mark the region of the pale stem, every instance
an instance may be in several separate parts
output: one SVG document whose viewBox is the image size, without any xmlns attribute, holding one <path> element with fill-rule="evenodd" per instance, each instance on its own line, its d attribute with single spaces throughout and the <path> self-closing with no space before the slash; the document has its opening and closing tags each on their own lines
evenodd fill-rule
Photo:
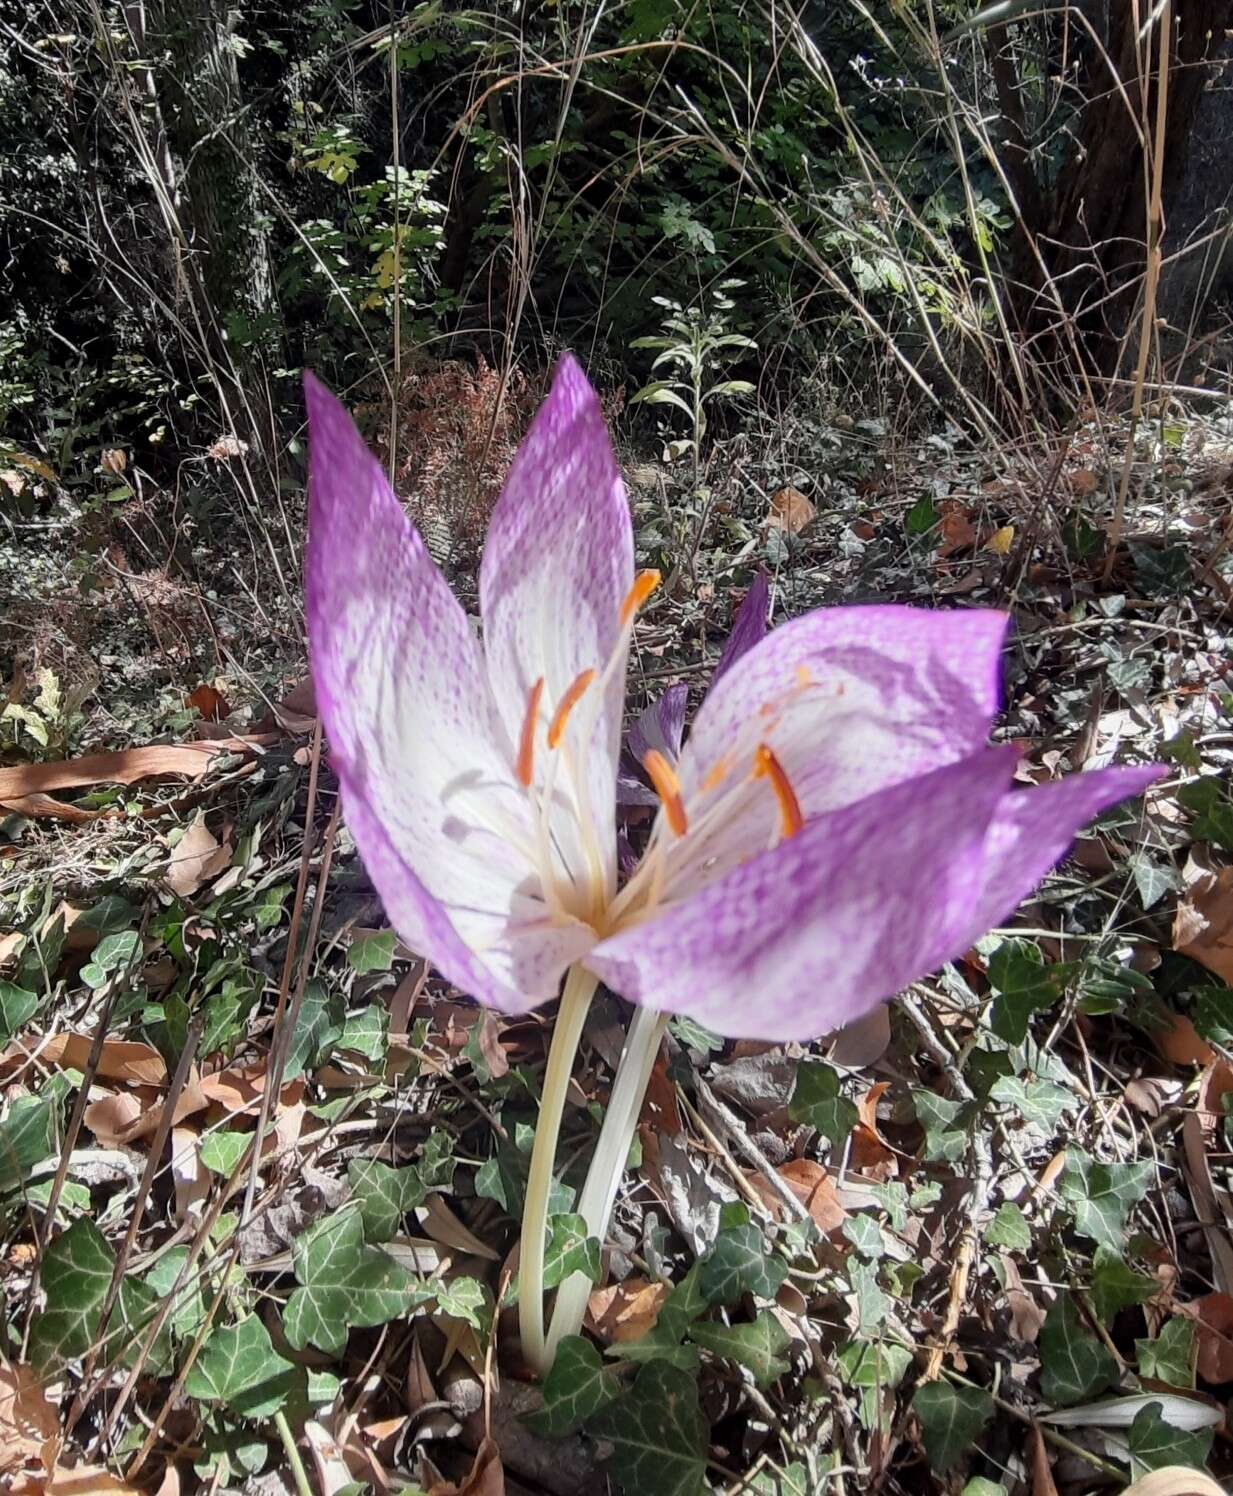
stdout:
<svg viewBox="0 0 1233 1496">
<path fill-rule="evenodd" d="M 644 1098 L 669 1016 L 641 1006 L 631 1023 L 595 1151 L 577 1208 L 585 1222 L 587 1233 L 603 1243 L 620 1180 L 623 1175 Z M 585 1274 L 577 1273 L 564 1280 L 558 1291 L 547 1342 L 546 1361 L 550 1367 L 561 1339 L 579 1333 L 593 1285 Z"/>
<path fill-rule="evenodd" d="M 549 1200 L 561 1124 L 572 1068 L 585 1020 L 598 979 L 579 966 L 572 966 L 567 974 L 549 1051 L 531 1157 L 522 1222 L 519 1262 L 519 1318 L 523 1355 L 531 1366 L 542 1373 L 548 1366 L 544 1329 L 544 1293 L 543 1282 Z"/>
</svg>

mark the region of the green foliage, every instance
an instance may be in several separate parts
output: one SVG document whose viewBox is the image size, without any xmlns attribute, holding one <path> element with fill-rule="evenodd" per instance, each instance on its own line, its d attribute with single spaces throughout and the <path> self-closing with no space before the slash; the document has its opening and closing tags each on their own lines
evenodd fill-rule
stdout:
<svg viewBox="0 0 1233 1496">
<path fill-rule="evenodd" d="M 838 1073 L 830 1066 L 820 1061 L 802 1060 L 797 1067 L 789 1109 L 790 1120 L 814 1127 L 833 1144 L 841 1147 L 858 1121 L 857 1107 L 850 1099 L 842 1095 Z"/>
<path fill-rule="evenodd" d="M 619 1395 L 620 1377 L 617 1370 L 605 1366 L 599 1352 L 591 1341 L 582 1336 L 572 1336 L 561 1340 L 556 1358 L 543 1385 L 543 1408 L 529 1420 L 536 1431 L 548 1437 L 564 1437 L 592 1419 Z"/>
<path fill-rule="evenodd" d="M 748 1223 L 730 1227 L 720 1232 L 713 1247 L 700 1264 L 698 1287 L 709 1304 L 735 1305 L 747 1291 L 764 1298 L 773 1298 L 786 1276 L 788 1264 L 776 1258 L 768 1257 L 761 1230 L 756 1224 Z"/>
<path fill-rule="evenodd" d="M 1137 1413 L 1128 1431 L 1127 1441 L 1131 1456 L 1132 1472 L 1136 1478 L 1150 1471 L 1176 1465 L 1203 1469 L 1213 1441 L 1213 1432 L 1210 1428 L 1185 1430 L 1167 1422 L 1163 1415 L 1163 1404 L 1149 1403 Z"/>
<path fill-rule="evenodd" d="M 1195 1378 L 1196 1339 L 1194 1324 L 1190 1319 L 1179 1316 L 1166 1321 L 1155 1339 L 1140 1339 L 1134 1342 L 1140 1375 L 1169 1385 L 1184 1390 L 1193 1389 Z"/>
<path fill-rule="evenodd" d="M 1085 1326 L 1071 1296 L 1064 1293 L 1058 1296 L 1048 1313 L 1039 1338 L 1042 1365 L 1041 1392 L 1047 1402 L 1060 1407 L 1084 1401 L 1102 1391 L 1117 1378 L 1117 1364 L 1109 1350 Z"/>
<path fill-rule="evenodd" d="M 771 1313 L 764 1311 L 750 1324 L 724 1325 L 707 1321 L 694 1324 L 689 1333 L 695 1344 L 717 1355 L 736 1362 L 748 1369 L 759 1386 L 765 1386 L 787 1372 L 790 1364 L 782 1354 L 790 1342 L 789 1334 Z"/>
<path fill-rule="evenodd" d="M 624 1492 L 639 1496 L 701 1496 L 704 1486 L 707 1427 L 699 1405 L 697 1384 L 692 1378 L 680 1376 L 661 1361 L 653 1361 L 642 1368 L 630 1391 L 604 1407 L 588 1424 L 589 1433 L 613 1445 L 608 1468 Z"/>
<path fill-rule="evenodd" d="M 259 1316 L 251 1314 L 232 1326 L 212 1329 L 185 1382 L 185 1391 L 191 1397 L 223 1403 L 235 1412 L 251 1419 L 267 1418 L 283 1407 L 295 1384 L 297 1368 L 274 1350 L 268 1331 Z"/>
<path fill-rule="evenodd" d="M 311 1342 L 323 1351 L 338 1352 L 345 1345 L 349 1328 L 385 1324 L 428 1296 L 399 1264 L 378 1248 L 364 1245 L 361 1214 L 358 1209 L 346 1209 L 320 1222 L 293 1243 L 292 1262 L 298 1285 L 286 1304 L 283 1325 L 290 1345 L 300 1350 Z"/>
<path fill-rule="evenodd" d="M 1059 1182 L 1060 1195 L 1071 1205 L 1077 1230 L 1099 1245 L 1119 1250 L 1123 1243 L 1127 1216 L 1133 1205 L 1143 1198 L 1152 1177 L 1152 1164 L 1148 1161 L 1125 1164 L 1107 1164 L 1094 1160 L 1080 1149 L 1072 1148 L 1066 1154 L 1066 1164 Z"/>
<path fill-rule="evenodd" d="M 920 1421 L 922 1441 L 931 1466 L 938 1474 L 945 1474 L 965 1455 L 971 1451 L 978 1437 L 993 1415 L 994 1405 L 988 1394 L 979 1389 L 953 1386 L 946 1382 L 934 1380 L 920 1385 L 913 1396 L 912 1407 Z"/>
</svg>

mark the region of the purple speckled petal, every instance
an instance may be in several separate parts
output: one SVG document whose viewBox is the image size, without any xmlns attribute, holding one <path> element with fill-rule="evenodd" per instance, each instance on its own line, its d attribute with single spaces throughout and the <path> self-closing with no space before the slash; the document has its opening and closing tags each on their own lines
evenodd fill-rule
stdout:
<svg viewBox="0 0 1233 1496">
<path fill-rule="evenodd" d="M 769 619 L 770 593 L 768 573 L 760 567 L 738 611 L 730 634 L 712 677 L 712 686 L 741 658 L 762 641 L 767 631 Z"/>
<path fill-rule="evenodd" d="M 548 923 L 541 895 L 525 796 L 512 778 L 513 751 L 489 688 L 484 660 L 476 635 L 344 409 L 311 375 L 305 380 L 310 426 L 310 508 L 305 593 L 314 686 L 342 789 L 345 816 L 367 868 L 400 935 L 464 991 L 505 1011 L 520 1011 L 555 995 L 561 971 L 590 943 L 590 931 Z"/>
<path fill-rule="evenodd" d="M 567 689 L 585 669 L 605 670 L 621 640 L 620 609 L 633 580 L 632 526 L 625 491 L 597 396 L 574 358 L 567 353 L 559 363 L 550 392 L 519 449 L 490 522 L 480 575 L 481 608 L 491 688 L 511 742 L 517 742 L 535 680 L 545 681 L 541 713 L 548 722 Z M 608 876 L 615 872 L 615 788 L 625 684 L 624 648 L 599 703 L 585 695 L 570 716 L 565 741 L 582 783 L 564 774 L 555 777 L 556 794 L 578 801 L 580 818 L 553 807 L 552 833 L 572 869 L 583 867 L 590 852 L 580 844 L 583 834 L 596 842 Z"/>
<path fill-rule="evenodd" d="M 666 883 L 675 898 L 742 861 L 751 846 L 765 845 L 778 816 L 768 782 L 748 777 L 759 744 L 767 743 L 783 768 L 807 820 L 971 755 L 984 746 L 999 703 L 1000 651 L 1008 619 L 992 610 L 933 611 L 897 606 L 819 609 L 772 631 L 715 683 L 699 710 L 677 767 L 692 828 L 705 820 L 705 831 L 673 842 L 667 851 Z"/>
<path fill-rule="evenodd" d="M 680 754 L 683 735 L 688 689 L 687 684 L 679 683 L 670 687 L 654 702 L 643 711 L 631 726 L 628 736 L 628 747 L 634 759 L 640 764 L 650 749 L 658 750 L 670 763 L 675 763 Z"/>
<path fill-rule="evenodd" d="M 1015 760 L 1014 749 L 987 750 L 817 818 L 795 836 L 750 859 L 690 897 L 670 903 L 650 920 L 598 943 L 584 963 L 617 992 L 643 1006 L 689 1015 L 725 1036 L 781 1040 L 810 1038 L 838 1028 L 964 949 L 983 888 L 988 827 L 1009 784 Z"/>
<path fill-rule="evenodd" d="M 1053 783 L 1012 792 L 1003 799 L 991 824 L 986 851 L 987 864 L 983 888 L 967 938 L 968 945 L 991 928 L 1003 922 L 1038 883 L 1067 853 L 1079 830 L 1106 809 L 1139 794 L 1168 771 L 1163 765 L 1119 766 L 1075 774 Z"/>
</svg>

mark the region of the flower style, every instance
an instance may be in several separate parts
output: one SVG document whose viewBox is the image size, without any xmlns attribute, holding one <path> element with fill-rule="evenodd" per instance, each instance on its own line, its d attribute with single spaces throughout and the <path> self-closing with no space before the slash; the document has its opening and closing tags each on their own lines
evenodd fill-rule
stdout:
<svg viewBox="0 0 1233 1496">
<path fill-rule="evenodd" d="M 986 746 L 997 704 L 1005 615 L 990 611 L 937 612 L 893 605 L 818 609 L 765 635 L 766 597 L 748 607 L 682 748 L 683 690 L 640 719 L 631 738 L 659 805 L 645 854 L 624 884 L 618 878 L 616 807 L 626 666 L 635 620 L 659 582 L 656 572 L 635 573 L 629 506 L 597 399 L 576 361 L 568 355 L 515 458 L 489 527 L 480 573 L 481 642 L 342 406 L 309 376 L 310 520 L 305 584 L 312 669 L 347 822 L 392 923 L 405 941 L 476 1001 L 513 1014 L 554 999 L 567 977 L 540 1114 L 549 1167 L 532 1172 L 523 1245 L 523 1285 L 535 1284 L 537 1196 L 546 1192 L 570 1062 L 597 979 L 639 1006 L 605 1126 L 581 1210 L 602 1235 L 640 1097 L 666 1013 L 687 1014 L 725 1036 L 804 1040 L 840 1027 L 963 950 L 1007 915 L 1061 857 L 1084 822 L 1157 778 L 1157 766 L 1106 768 L 1033 789 L 1011 790 L 1016 751 Z M 524 1350 L 542 1363 L 542 1300 L 524 1312 Z"/>
</svg>

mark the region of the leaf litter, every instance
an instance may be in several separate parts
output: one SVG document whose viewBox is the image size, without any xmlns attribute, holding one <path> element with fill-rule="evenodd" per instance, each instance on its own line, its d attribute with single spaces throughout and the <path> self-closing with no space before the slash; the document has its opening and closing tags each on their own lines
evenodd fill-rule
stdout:
<svg viewBox="0 0 1233 1496">
<path fill-rule="evenodd" d="M 1080 1492 L 1190 1461 L 1229 1475 L 1226 1405 L 1233 1380 L 1231 1113 L 1233 820 L 1225 578 L 1179 587 L 1161 558 L 1204 532 L 1161 504 L 1150 462 L 1138 469 L 1137 527 L 1112 559 L 1046 538 L 1015 505 L 1019 479 L 984 495 L 980 455 L 934 446 L 915 487 L 836 470 L 825 509 L 782 480 L 783 450 L 758 475 L 772 512 L 731 489 L 727 538 L 694 558 L 701 585 L 679 589 L 643 631 L 649 690 L 693 676 L 698 638 L 718 651 L 723 597 L 747 585 L 750 556 L 774 568 L 778 613 L 864 597 L 1009 606 L 1016 615 L 1001 736 L 1022 746 L 1025 782 L 1108 762 L 1122 745 L 1171 759 L 1176 774 L 1140 808 L 1107 816 L 1014 920 L 909 996 L 815 1046 L 724 1045 L 676 1025 L 663 1049 L 608 1242 L 586 1243 L 570 1227 L 581 1171 L 610 1085 L 615 1027 L 598 1003 L 577 1074 L 552 1219 L 560 1270 L 594 1277 L 587 1321 L 541 1389 L 525 1378 L 510 1306 L 515 1234 L 545 1050 L 545 1022 L 477 1014 L 394 938 L 344 836 L 322 856 L 334 791 L 298 660 L 250 711 L 233 683 L 183 688 L 204 737 L 0 767 L 0 801 L 18 838 L 0 881 L 7 929 L 0 941 L 0 1177 L 9 1336 L 0 1382 L 0 1470 L 31 1493 L 198 1481 L 254 1490 L 296 1450 L 315 1488 L 499 1492 L 802 1493 L 888 1481 L 910 1490 Z M 1096 530 L 1101 487 L 1076 466 L 1068 492 Z"/>
</svg>

